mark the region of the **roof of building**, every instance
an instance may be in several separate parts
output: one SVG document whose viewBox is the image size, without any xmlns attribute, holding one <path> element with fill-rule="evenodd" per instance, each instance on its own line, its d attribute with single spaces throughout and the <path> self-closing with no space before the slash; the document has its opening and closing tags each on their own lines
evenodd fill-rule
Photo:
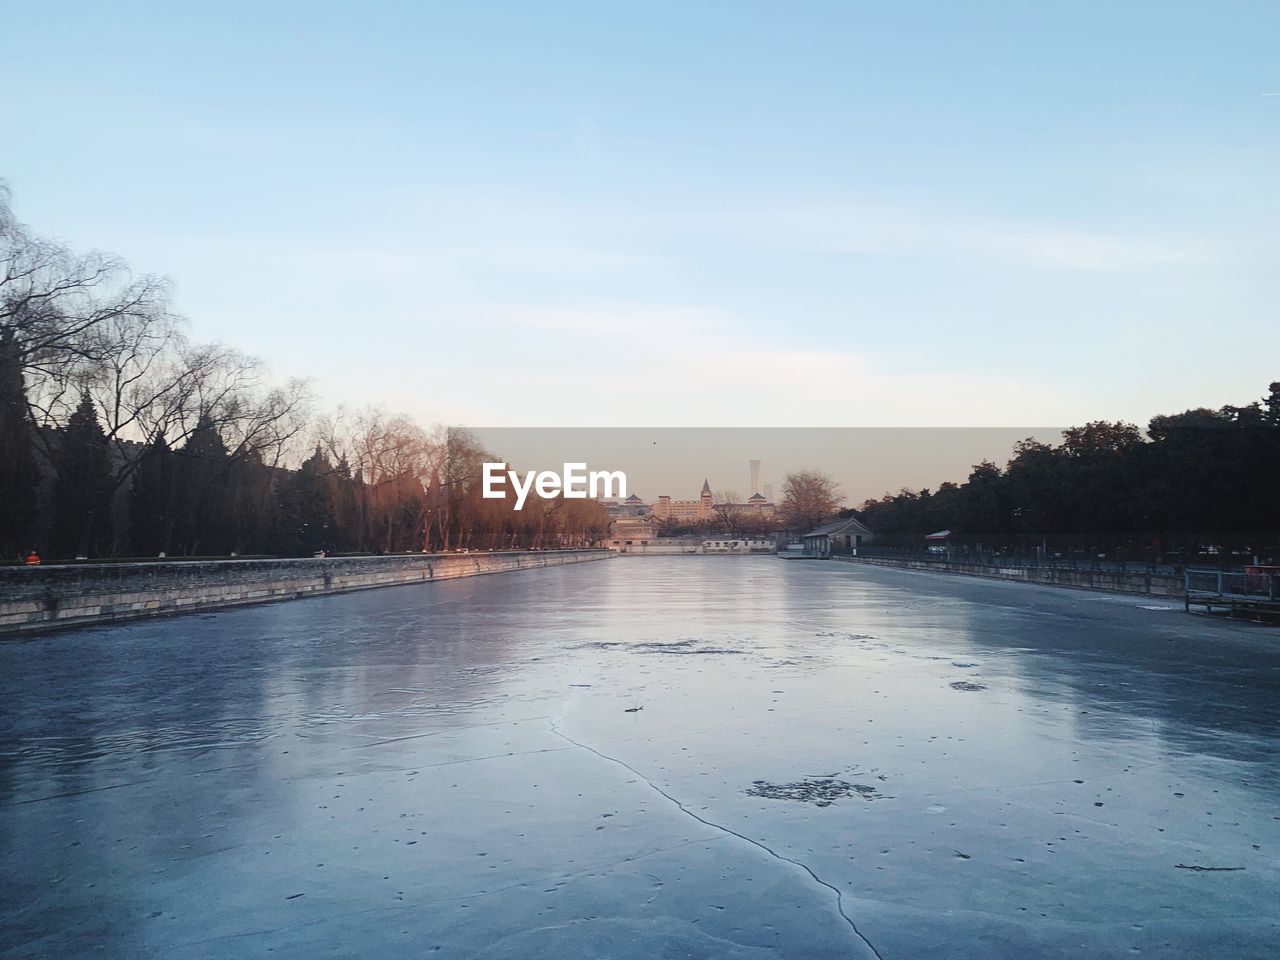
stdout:
<svg viewBox="0 0 1280 960">
<path fill-rule="evenodd" d="M 642 499 L 638 495 L 633 493 L 633 494 L 627 497 L 625 502 L 630 503 L 643 503 Z"/>
<path fill-rule="evenodd" d="M 926 541 L 935 540 L 946 540 L 952 535 L 952 531 L 949 529 L 944 530 L 926 535 L 925 539 Z"/>
<path fill-rule="evenodd" d="M 767 502 L 765 497 L 760 493 L 755 493 L 749 499 L 748 497 L 748 502 Z"/>
<path fill-rule="evenodd" d="M 805 537 L 838 535 L 843 534 L 872 534 L 871 530 L 855 516 L 844 518 L 838 518 L 825 523 L 804 535 Z"/>
<path fill-rule="evenodd" d="M 619 517 L 612 520 L 611 526 L 615 529 L 630 529 L 655 528 L 659 525 L 649 517 Z"/>
<path fill-rule="evenodd" d="M 709 485 L 709 481 L 704 478 L 704 483 L 702 487 L 702 494 L 707 495 L 711 494 L 711 489 Z"/>
</svg>

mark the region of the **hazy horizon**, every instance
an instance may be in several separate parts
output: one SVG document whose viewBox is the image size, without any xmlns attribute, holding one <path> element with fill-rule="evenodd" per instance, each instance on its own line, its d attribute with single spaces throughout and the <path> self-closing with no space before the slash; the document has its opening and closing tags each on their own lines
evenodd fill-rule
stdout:
<svg viewBox="0 0 1280 960">
<path fill-rule="evenodd" d="M 592 470 L 621 470 L 627 475 L 627 490 L 650 502 L 665 494 L 677 500 L 697 500 L 705 479 L 717 496 L 731 492 L 743 500 L 751 495 L 749 461 L 761 460 L 761 486 L 772 486 L 775 502 L 781 498 L 785 474 L 806 469 L 824 472 L 838 481 L 847 506 L 859 507 L 864 501 L 903 489 L 937 489 L 942 482 L 964 483 L 974 465 L 988 459 L 1002 466 L 1013 456 L 1013 443 L 1031 437 L 1054 445 L 1062 440 L 1059 428 L 654 428 L 469 428 L 486 447 L 522 472 L 546 469 L 558 471 L 565 462 L 586 462 Z"/>
</svg>

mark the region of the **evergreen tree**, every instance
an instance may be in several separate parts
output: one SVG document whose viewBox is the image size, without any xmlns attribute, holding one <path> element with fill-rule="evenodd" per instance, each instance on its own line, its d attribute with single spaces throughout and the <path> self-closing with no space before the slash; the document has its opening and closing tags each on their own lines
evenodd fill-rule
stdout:
<svg viewBox="0 0 1280 960">
<path fill-rule="evenodd" d="M 101 555 L 109 542 L 111 530 L 111 503 L 113 487 L 109 441 L 98 419 L 92 400 L 86 390 L 62 433 L 55 458 L 57 477 L 54 493 L 54 517 L 52 549 L 55 556 L 64 557 Z"/>
<path fill-rule="evenodd" d="M 230 551 L 229 510 L 229 457 L 225 444 L 209 416 L 202 416 L 184 445 L 177 451 L 175 494 L 174 548 L 187 555 L 217 555 Z"/>
<path fill-rule="evenodd" d="M 273 498 L 272 469 L 263 463 L 261 456 L 256 451 L 243 450 L 232 457 L 228 465 L 227 514 L 229 540 L 224 549 L 238 553 L 261 552 L 266 546 L 271 530 Z"/>
<path fill-rule="evenodd" d="M 135 555 L 152 557 L 168 552 L 174 514 L 175 474 L 175 456 L 169 447 L 164 434 L 160 431 L 140 458 L 130 498 L 130 535 L 132 551 Z"/>
<path fill-rule="evenodd" d="M 31 548 L 28 538 L 35 511 L 38 474 L 33 449 L 33 438 L 27 407 L 24 379 L 19 346 L 11 331 L 6 328 L 0 336 L 0 557 L 9 558 L 17 556 Z"/>
<path fill-rule="evenodd" d="M 304 462 L 292 477 L 294 488 L 293 501 L 297 526 L 297 540 L 300 551 L 304 554 L 333 549 L 332 539 L 334 522 L 331 484 L 335 472 L 318 444 L 313 455 Z"/>
<path fill-rule="evenodd" d="M 333 538 L 333 547 L 338 550 L 350 551 L 359 549 L 360 539 L 360 513 L 358 505 L 358 480 L 352 476 L 349 464 L 344 455 L 334 470 L 330 485 L 330 495 L 332 507 L 334 533 Z"/>
<path fill-rule="evenodd" d="M 277 481 L 275 528 L 273 548 L 276 553 L 288 556 L 306 556 L 322 550 L 334 549 L 335 519 L 332 495 L 335 472 L 318 446 L 314 453 L 297 470 L 285 472 Z"/>
<path fill-rule="evenodd" d="M 1241 555 L 1280 559 L 1280 502 L 1275 495 L 1275 478 L 1280 475 L 1280 382 L 1258 401 L 1240 407 L 1202 408 L 1152 418 L 1145 433 L 1130 424 L 1098 421 L 1064 431 L 1062 443 L 1055 447 L 1029 439 L 1018 444 L 1004 473 L 990 463 L 977 466 L 964 485 L 943 484 L 935 495 L 906 491 L 864 504 L 864 514 L 881 545 L 919 546 L 922 535 L 943 528 L 955 529 L 965 544 L 995 548 L 1026 547 L 1028 540 L 1092 558 L 1099 553 L 1128 553 L 1131 558 L 1183 550 L 1192 552 L 1204 545 L 1240 548 Z"/>
</svg>

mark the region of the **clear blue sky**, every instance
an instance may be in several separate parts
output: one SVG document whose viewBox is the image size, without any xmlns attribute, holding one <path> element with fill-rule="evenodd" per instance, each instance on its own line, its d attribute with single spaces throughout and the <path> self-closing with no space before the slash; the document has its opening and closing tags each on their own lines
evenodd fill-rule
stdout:
<svg viewBox="0 0 1280 960">
<path fill-rule="evenodd" d="M 4 12 L 2 176 L 12 185 L 19 216 L 40 231 L 126 256 L 138 269 L 171 275 L 196 337 L 225 340 L 266 357 L 278 375 L 311 375 L 326 401 L 401 407 L 425 419 L 497 424 L 989 425 L 1062 424 L 1251 400 L 1280 375 L 1280 95 L 1280 5 L 1273 2 L 882 3 L 428 3 L 8 4 Z"/>
</svg>

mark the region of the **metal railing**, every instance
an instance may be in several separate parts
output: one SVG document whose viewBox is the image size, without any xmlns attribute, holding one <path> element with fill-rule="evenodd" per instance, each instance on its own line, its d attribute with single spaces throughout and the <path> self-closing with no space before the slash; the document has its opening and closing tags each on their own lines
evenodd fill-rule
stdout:
<svg viewBox="0 0 1280 960">
<path fill-rule="evenodd" d="M 1270 604 L 1280 604 L 1280 572 L 1253 568 L 1242 571 L 1188 570 L 1185 574 L 1185 588 L 1188 596 L 1203 597 L 1220 597 L 1225 599 Z"/>
<path fill-rule="evenodd" d="M 1179 572 L 1175 564 L 1154 556 L 1136 557 L 1122 551 L 1100 552 L 1079 550 L 1057 551 L 1009 549 L 993 549 L 964 545 L 956 545 L 935 549 L 907 547 L 887 547 L 873 544 L 859 549 L 858 555 L 864 557 L 939 563 L 964 564 L 993 567 L 1123 573 L 1136 573 L 1173 575 Z"/>
</svg>

